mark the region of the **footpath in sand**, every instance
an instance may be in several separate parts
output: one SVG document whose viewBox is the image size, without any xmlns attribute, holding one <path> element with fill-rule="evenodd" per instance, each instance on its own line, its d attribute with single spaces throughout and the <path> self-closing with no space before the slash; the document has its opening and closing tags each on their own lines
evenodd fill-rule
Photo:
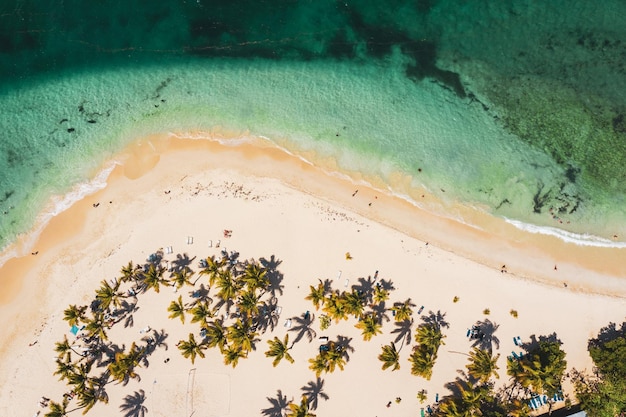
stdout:
<svg viewBox="0 0 626 417">
<path fill-rule="evenodd" d="M 275 151 L 244 152 L 240 149 L 156 138 L 152 144 L 137 145 L 124 165 L 115 169 L 106 188 L 80 202 L 51 221 L 34 250 L 40 253 L 7 263 L 1 272 L 6 290 L 0 310 L 3 325 L 0 334 L 0 414 L 6 417 L 35 415 L 41 396 L 57 400 L 69 389 L 56 376 L 54 343 L 70 333 L 62 312 L 70 304 L 89 304 L 100 281 L 120 277 L 120 269 L 130 261 L 143 264 L 154 251 L 172 246 L 164 260 L 172 261 L 184 254 L 195 261 L 190 266 L 197 272 L 199 259 L 233 250 L 245 258 L 278 258 L 283 288 L 277 299 L 281 309 L 277 327 L 261 335 L 254 351 L 235 368 L 225 366 L 219 351 L 209 350 L 193 364 L 181 356 L 175 344 L 197 330 L 197 325 L 168 319 L 167 305 L 179 296 L 169 288 L 140 295 L 132 326 L 114 326 L 109 338 L 128 348 L 133 341 L 140 341 L 147 326 L 168 336 L 138 371 L 141 380 L 107 386 L 109 404 L 98 403 L 88 414 L 94 416 L 123 415 L 124 397 L 142 392 L 149 416 L 260 416 L 281 395 L 298 402 L 307 384 L 319 384 L 307 361 L 318 353 L 320 337 L 348 336 L 352 348 L 345 370 L 321 375 L 325 397 L 319 394 L 316 415 L 408 416 L 450 392 L 443 386 L 457 377 L 457 370 L 464 370 L 472 341 L 465 336 L 475 322 L 489 320 L 497 326 L 495 352 L 500 354 L 499 384 L 506 382 L 506 357 L 517 348 L 512 339 L 555 334 L 562 342 L 569 368 L 590 369 L 592 364 L 587 352 L 587 340 L 610 322 L 621 322 L 625 319 L 626 303 L 622 293 L 606 294 L 610 288 L 625 289 L 616 277 L 605 277 L 613 284 L 592 292 L 593 282 L 580 271 L 573 282 L 565 266 L 536 279 L 522 278 L 511 265 L 531 264 L 536 260 L 523 251 L 502 263 L 500 242 L 476 241 L 477 247 L 492 247 L 490 267 L 455 254 L 432 242 L 427 217 L 388 196 L 339 179 L 324 176 L 302 162 L 288 156 L 274 157 Z M 308 311 L 320 315 L 305 298 L 318 279 L 332 279 L 334 289 L 348 289 L 376 273 L 393 284 L 388 305 L 410 298 L 414 304 L 415 327 L 421 322 L 416 310 L 424 305 L 423 314 L 442 313 L 449 325 L 430 381 L 410 375 L 410 344 L 402 346 L 399 371 L 381 371 L 380 347 L 395 339 L 393 318 L 383 324 L 383 333 L 364 343 L 353 318 L 321 332 L 317 319 L 312 326 L 316 333 L 311 343 L 305 336 L 289 351 L 296 363 L 281 362 L 275 369 L 265 354 L 268 339 L 298 336 L 283 323 Z M 427 401 L 421 404 L 415 394 L 425 388 Z M 400 231 L 388 225 L 405 223 L 414 227 Z M 507 274 L 494 266 L 507 263 Z M 424 229 L 423 241 L 413 230 Z M 232 230 L 232 236 L 224 238 L 223 230 Z M 444 236 L 442 242 L 454 241 L 454 236 Z M 538 263 L 560 262 L 555 257 Z"/>
</svg>

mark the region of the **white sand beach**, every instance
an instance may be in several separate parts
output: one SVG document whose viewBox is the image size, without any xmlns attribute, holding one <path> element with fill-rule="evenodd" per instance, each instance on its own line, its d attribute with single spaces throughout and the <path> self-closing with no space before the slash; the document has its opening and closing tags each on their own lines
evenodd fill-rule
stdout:
<svg viewBox="0 0 626 417">
<path fill-rule="evenodd" d="M 79 202 L 49 222 L 34 249 L 38 253 L 9 261 L 0 271 L 0 284 L 5 291 L 0 296 L 0 416 L 29 416 L 46 411 L 37 404 L 42 396 L 58 401 L 69 388 L 55 376 L 54 343 L 70 333 L 62 311 L 71 304 L 89 304 L 100 281 L 116 278 L 127 262 L 143 263 L 151 253 L 171 246 L 173 253 L 164 255 L 169 262 L 184 254 L 193 260 L 190 267 L 197 272 L 199 260 L 226 250 L 239 252 L 242 258 L 278 258 L 284 293 L 276 296 L 281 310 L 276 328 L 261 335 L 255 350 L 235 368 L 225 365 L 218 350 L 210 349 L 192 365 L 176 348 L 176 343 L 198 328 L 197 324 L 168 319 L 167 305 L 188 289 L 175 294 L 170 287 L 140 295 L 132 326 L 115 325 L 108 338 L 127 347 L 145 335 L 141 329 L 163 330 L 167 337 L 148 359 L 150 364 L 136 369 L 142 380 L 131 379 L 127 385 L 112 383 L 107 386 L 109 404 L 97 403 L 88 416 L 124 415 L 124 397 L 143 391 L 148 416 L 256 416 L 271 408 L 279 389 L 287 400 L 298 402 L 306 385 L 317 380 L 307 361 L 318 353 L 319 337 L 346 336 L 352 348 L 345 370 L 321 375 L 326 400 L 319 396 L 316 415 L 411 416 L 449 392 L 444 386 L 464 370 L 471 344 L 466 331 L 479 320 L 489 320 L 499 326 L 493 335 L 499 340 L 499 385 L 507 382 L 506 357 L 517 348 L 512 340 L 517 335 L 523 340 L 554 333 L 562 341 L 569 369 L 591 369 L 586 343 L 605 325 L 626 319 L 625 250 L 573 246 L 546 236 L 530 235 L 503 224 L 501 234 L 491 234 L 429 214 L 395 197 L 331 175 L 279 150 L 257 144 L 229 146 L 213 141 L 184 140 L 165 135 L 142 139 L 127 150 L 122 164 L 115 168 L 105 189 Z M 297 337 L 283 323 L 308 311 L 319 316 L 306 296 L 319 279 L 332 279 L 334 289 L 345 290 L 376 273 L 393 284 L 388 305 L 410 298 L 415 305 L 415 326 L 421 321 L 416 310 L 423 305 L 425 314 L 441 312 L 449 324 L 430 382 L 410 374 L 410 346 L 402 346 L 399 371 L 383 370 L 377 357 L 383 345 L 395 340 L 393 317 L 383 324 L 383 333 L 364 343 L 353 318 L 321 331 L 317 319 L 312 326 L 316 333 L 312 343 L 304 336 L 290 351 L 296 363 L 281 362 L 276 368 L 264 354 L 269 338 Z M 426 389 L 428 400 L 422 404 L 415 396 L 420 389 Z M 223 230 L 232 230 L 232 236 L 225 238 Z"/>
</svg>

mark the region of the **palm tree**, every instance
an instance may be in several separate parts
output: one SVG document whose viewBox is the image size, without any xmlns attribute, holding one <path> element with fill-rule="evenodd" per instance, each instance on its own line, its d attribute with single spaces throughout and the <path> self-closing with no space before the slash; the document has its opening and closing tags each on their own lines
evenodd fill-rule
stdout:
<svg viewBox="0 0 626 417">
<path fill-rule="evenodd" d="M 96 299 L 99 301 L 101 310 L 108 310 L 111 304 L 118 306 L 119 304 L 119 299 L 121 295 L 118 291 L 119 287 L 119 281 L 115 280 L 116 284 L 113 286 L 110 285 L 108 281 L 102 279 L 100 288 L 96 292 Z"/>
<path fill-rule="evenodd" d="M 59 342 L 55 342 L 55 350 L 58 354 L 58 359 L 60 359 L 64 356 L 66 355 L 66 359 L 69 363 L 71 360 L 71 352 L 73 352 L 77 354 L 80 354 L 74 350 L 68 340 L 66 335 L 64 335 L 64 337 L 63 341 Z"/>
<path fill-rule="evenodd" d="M 249 319 L 251 319 L 253 315 L 259 315 L 259 297 L 254 290 L 249 289 L 242 292 L 238 299 L 237 305 L 242 314 L 243 314 Z"/>
<path fill-rule="evenodd" d="M 57 370 L 52 374 L 56 375 L 60 375 L 59 380 L 68 379 L 70 375 L 72 375 L 75 371 L 74 365 L 68 360 L 64 361 L 57 358 L 56 362 L 57 366 Z"/>
<path fill-rule="evenodd" d="M 147 289 L 152 289 L 159 294 L 161 284 L 166 284 L 167 282 L 163 277 L 165 270 L 163 267 L 150 264 L 147 271 L 143 273 L 142 280 L 145 285 Z"/>
<path fill-rule="evenodd" d="M 330 317 L 335 319 L 337 323 L 342 319 L 347 319 L 347 314 L 345 308 L 345 302 L 342 296 L 337 292 L 333 293 L 327 298 L 325 300 L 323 309 Z"/>
<path fill-rule="evenodd" d="M 267 276 L 267 270 L 259 265 L 256 261 L 251 263 L 247 264 L 243 273 L 242 279 L 246 284 L 249 291 L 254 291 L 258 289 L 265 291 L 270 284 L 269 279 Z"/>
<path fill-rule="evenodd" d="M 217 319 L 208 324 L 206 328 L 207 347 L 219 347 L 221 351 L 225 347 L 227 340 L 227 330 L 224 326 L 222 319 Z"/>
<path fill-rule="evenodd" d="M 170 282 L 178 289 L 182 288 L 185 285 L 193 285 L 190 280 L 193 275 L 193 273 L 189 267 L 184 267 L 184 268 L 172 272 L 170 276 Z"/>
<path fill-rule="evenodd" d="M 79 326 L 81 322 L 86 320 L 85 312 L 88 306 L 82 306 L 78 307 L 75 305 L 71 305 L 63 311 L 64 315 L 63 320 L 67 321 L 70 326 Z"/>
<path fill-rule="evenodd" d="M 195 323 L 200 322 L 202 327 L 208 327 L 208 320 L 214 316 L 214 312 L 209 306 L 209 302 L 200 302 L 193 307 L 190 311 L 192 315 L 191 323 Z"/>
<path fill-rule="evenodd" d="M 374 289 L 373 297 L 373 301 L 378 304 L 385 302 L 389 297 L 389 291 L 385 289 L 382 285 L 377 285 Z"/>
<path fill-rule="evenodd" d="M 356 319 L 361 316 L 364 310 L 365 306 L 365 297 L 358 291 L 353 289 L 351 292 L 348 292 L 343 295 L 345 313 L 349 315 L 354 315 Z"/>
<path fill-rule="evenodd" d="M 499 379 L 498 370 L 497 362 L 500 356 L 500 353 L 493 357 L 489 351 L 477 348 L 473 348 L 470 352 L 470 363 L 466 365 L 469 375 L 476 380 L 482 383 L 487 383 L 492 375 Z"/>
<path fill-rule="evenodd" d="M 411 302 L 410 298 L 400 304 L 395 305 L 391 309 L 395 314 L 395 322 L 401 322 L 406 320 L 410 320 L 413 312 L 411 308 L 416 306 Z"/>
<path fill-rule="evenodd" d="M 379 360 L 383 362 L 382 369 L 384 370 L 388 368 L 392 367 L 392 371 L 398 370 L 400 368 L 399 359 L 399 353 L 396 349 L 395 345 L 392 341 L 389 345 L 384 345 L 382 348 L 382 353 L 378 357 Z"/>
<path fill-rule="evenodd" d="M 73 372 L 67 375 L 68 384 L 73 386 L 75 391 L 79 392 L 83 390 L 93 382 L 93 378 L 89 377 L 89 373 L 92 367 L 88 364 L 81 364 L 74 367 Z"/>
<path fill-rule="evenodd" d="M 122 275 L 120 279 L 120 282 L 128 282 L 135 278 L 136 267 L 134 266 L 132 261 L 129 261 L 129 262 L 126 266 L 122 267 L 121 272 Z"/>
<path fill-rule="evenodd" d="M 383 332 L 381 329 L 382 325 L 379 321 L 375 314 L 370 313 L 364 316 L 354 327 L 358 328 L 362 330 L 363 339 L 368 342 L 372 337 Z"/>
<path fill-rule="evenodd" d="M 294 360 L 289 353 L 290 348 L 288 346 L 289 338 L 287 334 L 282 342 L 277 336 L 272 340 L 268 340 L 269 350 L 265 353 L 266 357 L 273 357 L 274 359 L 272 364 L 275 368 L 279 364 L 282 359 L 285 359 L 291 363 L 294 363 Z"/>
<path fill-rule="evenodd" d="M 182 301 L 182 296 L 178 296 L 178 300 L 172 301 L 167 309 L 171 314 L 168 317 L 173 319 L 177 317 L 180 317 L 182 323 L 184 324 L 185 320 L 185 314 L 186 310 Z"/>
<path fill-rule="evenodd" d="M 108 338 L 105 328 L 108 326 L 105 322 L 104 315 L 103 313 L 95 313 L 90 321 L 87 322 L 85 329 L 89 334 L 91 336 L 97 337 L 101 340 L 107 340 Z"/>
<path fill-rule="evenodd" d="M 310 285 L 310 293 L 304 299 L 311 300 L 316 310 L 318 310 L 321 304 L 323 307 L 326 294 L 326 287 L 320 279 L 319 284 L 315 287 Z"/>
<path fill-rule="evenodd" d="M 135 368 L 139 366 L 140 361 L 145 352 L 145 348 L 138 348 L 133 341 L 128 353 L 118 352 L 115 355 L 114 361 L 109 364 L 108 369 L 110 374 L 113 379 L 119 382 L 123 382 L 125 386 L 130 378 L 136 378 L 140 380 L 139 375 L 135 372 Z"/>
<path fill-rule="evenodd" d="M 186 358 L 190 358 L 193 365 L 194 364 L 196 356 L 200 356 L 202 358 L 206 357 L 203 351 L 207 347 L 202 343 L 198 344 L 195 340 L 193 333 L 189 333 L 189 340 L 182 340 L 178 342 L 178 347 L 182 354 Z"/>
<path fill-rule="evenodd" d="M 75 389 L 78 399 L 78 404 L 79 408 L 83 408 L 83 414 L 85 414 L 99 401 L 106 403 L 108 403 L 108 398 L 101 388 L 96 388 L 93 384 L 89 384 L 88 386 L 83 389 L 79 390 Z"/>
<path fill-rule="evenodd" d="M 417 327 L 415 337 L 415 341 L 419 344 L 424 346 L 432 352 L 436 353 L 440 345 L 445 344 L 442 339 L 446 337 L 442 333 L 439 326 L 433 323 L 424 323 Z"/>
<path fill-rule="evenodd" d="M 217 279 L 219 273 L 226 262 L 224 258 L 219 259 L 221 260 L 216 260 L 214 256 L 209 256 L 204 261 L 204 265 L 203 269 L 198 273 L 201 275 L 208 275 L 209 279 L 209 286 L 212 287 Z"/>
<path fill-rule="evenodd" d="M 341 370 L 343 370 L 346 363 L 345 353 L 344 349 L 338 346 L 333 342 L 328 343 L 329 349 L 330 350 L 320 353 L 326 360 L 326 371 L 330 373 L 334 372 L 335 368 L 337 367 Z"/>
<path fill-rule="evenodd" d="M 218 297 L 227 302 L 233 300 L 237 297 L 238 293 L 241 288 L 240 283 L 236 281 L 232 274 L 229 270 L 219 271 L 216 284 L 219 289 L 218 293 Z"/>
<path fill-rule="evenodd" d="M 239 359 L 247 357 L 247 352 L 237 347 L 230 346 L 221 351 L 224 357 L 224 365 L 231 365 L 234 369 L 237 365 Z"/>
<path fill-rule="evenodd" d="M 318 378 L 320 377 L 321 373 L 327 371 L 327 358 L 320 353 L 313 358 L 309 359 L 309 363 L 310 363 L 309 369 L 313 370 Z"/>
<path fill-rule="evenodd" d="M 424 348 L 420 346 L 415 349 L 410 356 L 409 360 L 412 365 L 411 372 L 413 375 L 420 376 L 424 377 L 426 380 L 430 380 L 432 373 L 432 369 L 434 365 L 436 359 L 436 355 Z"/>
<path fill-rule="evenodd" d="M 57 403 L 53 401 L 50 402 L 49 407 L 50 411 L 45 414 L 44 417 L 65 417 L 67 413 L 67 407 L 70 401 L 65 396 L 61 403 Z"/>
<path fill-rule="evenodd" d="M 234 348 L 242 350 L 246 353 L 254 349 L 254 344 L 258 339 L 256 338 L 258 334 L 250 329 L 250 325 L 238 319 L 227 329 L 227 337 L 231 342 Z"/>
<path fill-rule="evenodd" d="M 308 398 L 303 395 L 299 405 L 292 402 L 289 405 L 289 410 L 285 417 L 317 417 L 309 411 Z"/>
</svg>

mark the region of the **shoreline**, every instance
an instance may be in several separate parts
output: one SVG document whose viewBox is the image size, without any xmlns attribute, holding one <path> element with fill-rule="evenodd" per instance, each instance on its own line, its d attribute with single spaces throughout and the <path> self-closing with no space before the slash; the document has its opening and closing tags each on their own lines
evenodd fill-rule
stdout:
<svg viewBox="0 0 626 417">
<path fill-rule="evenodd" d="M 34 404 L 43 395 L 58 399 L 66 387 L 54 377 L 53 344 L 68 331 L 61 312 L 69 304 L 88 304 L 99 281 L 115 277 L 128 261 L 141 262 L 158 247 L 174 246 L 174 256 L 185 252 L 191 259 L 214 254 L 223 248 L 239 250 L 243 257 L 279 256 L 284 277 L 283 316 L 276 333 L 287 332 L 281 321 L 313 308 L 304 298 L 319 278 L 337 279 L 337 270 L 344 272 L 334 285 L 341 288 L 380 269 L 398 290 L 391 301 L 401 301 L 409 297 L 433 311 L 443 311 L 451 325 L 430 382 L 408 374 L 406 358 L 402 357 L 402 373 L 382 372 L 376 358 L 381 345 L 393 337 L 388 331 L 366 344 L 350 323 L 333 324 L 329 332 L 352 335 L 357 348 L 345 370 L 326 377 L 331 400 L 320 405 L 320 414 L 341 415 L 356 403 L 361 410 L 384 415 L 387 401 L 401 395 L 403 402 L 393 406 L 398 415 L 415 415 L 417 389 L 427 388 L 431 402 L 435 394 L 447 394 L 444 387 L 466 363 L 466 329 L 474 320 L 488 318 L 500 325 L 501 361 L 505 361 L 513 336 L 529 337 L 557 332 L 568 355 L 568 366 L 591 369 L 586 341 L 611 321 L 622 320 L 625 301 L 619 290 L 609 296 L 599 295 L 591 277 L 573 263 L 569 266 L 579 275 L 579 285 L 568 275 L 568 289 L 552 276 L 552 258 L 544 259 L 546 280 L 527 278 L 513 266 L 533 263 L 539 251 L 520 251 L 542 240 L 535 236 L 499 249 L 502 240 L 470 227 L 423 212 L 403 200 L 327 174 L 322 170 L 277 148 L 251 145 L 226 146 L 214 141 L 191 141 L 160 135 L 137 140 L 121 154 L 105 188 L 81 200 L 51 220 L 34 249 L 40 253 L 9 261 L 0 271 L 14 283 L 13 294 L 4 291 L 0 314 L 5 323 L 0 344 L 0 387 L 0 411 L 9 417 L 25 414 L 22 405 Z M 300 343 L 292 350 L 298 365 L 273 367 L 262 353 L 267 346 L 264 339 L 255 353 L 234 370 L 223 366 L 220 355 L 206 353 L 210 371 L 225 375 L 233 387 L 229 409 L 223 415 L 248 416 L 267 406 L 266 398 L 281 388 L 288 394 L 312 377 L 305 360 L 312 356 L 310 344 Z M 143 382 L 110 387 L 111 405 L 98 405 L 90 415 L 112 415 L 121 396 L 139 388 L 151 394 L 152 381 L 168 379 L 172 369 L 187 369 L 192 365 L 175 350 L 175 341 L 186 337 L 188 328 L 167 319 L 166 304 L 174 295 L 169 291 L 147 295 L 135 317 L 134 337 L 146 324 L 157 330 L 167 322 L 170 348 L 141 370 Z M 493 257 L 487 263 L 476 262 L 460 253 L 464 249 Z M 263 389 L 250 382 L 261 373 L 269 378 Z M 244 390 L 252 393 L 249 404 L 234 403 Z M 500 256 L 506 255 L 507 273 L 500 273 Z M 559 259 L 558 277 L 567 272 L 568 265 Z M 222 239 L 222 247 L 207 246 L 208 239 Z M 500 362 L 500 384 L 506 382 L 505 365 Z M 221 238 L 223 229 L 233 229 L 233 238 Z M 623 282 L 614 276 L 613 284 L 623 292 Z M 384 388 L 371 383 L 371 377 L 384 381 Z M 519 312 L 519 318 L 510 317 L 510 308 Z M 196 239 L 191 245 L 184 241 L 189 235 Z M 619 267 L 619 257 L 607 269 Z M 587 248 L 579 248 L 579 253 L 594 253 Z M 491 308 L 491 316 L 482 314 L 484 308 Z M 457 294 L 461 299 L 457 305 L 451 299 Z M 355 260 L 344 258 L 348 250 Z M 457 244 L 450 251 L 445 244 Z M 128 347 L 132 340 L 122 339 Z"/>
<path fill-rule="evenodd" d="M 572 290 L 626 298 L 625 281 L 621 278 L 626 261 L 620 261 L 626 248 L 579 245 L 565 241 L 556 236 L 524 230 L 516 221 L 500 218 L 456 204 L 446 208 L 451 212 L 461 213 L 472 222 L 468 223 L 432 212 L 418 205 L 443 206 L 424 189 L 416 190 L 424 198 L 419 202 L 413 202 L 410 196 L 405 197 L 384 190 L 385 184 L 357 173 L 340 173 L 333 160 L 315 161 L 315 155 L 307 154 L 298 156 L 263 138 L 252 138 L 245 132 L 239 134 L 217 130 L 210 132 L 165 133 L 137 139 L 101 167 L 93 179 L 108 171 L 108 176 L 99 179 L 104 181 L 104 190 L 122 177 L 133 179 L 149 174 L 165 152 L 203 152 L 215 159 L 221 154 L 227 155 L 227 161 L 233 168 L 251 175 L 276 179 L 299 191 L 331 201 L 372 220 L 421 240 L 429 242 L 445 250 L 498 270 L 504 265 L 508 274 L 549 285 L 566 286 Z M 24 255 L 11 256 L 0 268 L 1 276 L 17 275 L 16 271 L 25 271 L 34 260 L 27 252 L 40 254 L 78 231 L 72 222 L 70 228 L 56 226 L 57 222 L 67 225 L 67 218 L 83 219 L 85 204 L 94 204 L 103 188 L 98 186 L 95 191 L 73 202 L 70 207 L 51 217 L 48 221 L 6 248 L 3 254 L 20 252 Z M 4 291 L 0 298 L 0 305 L 11 303 L 11 298 L 17 294 L 22 284 L 13 279 L 4 279 L 1 283 Z M 516 261 L 519 251 L 524 252 L 524 258 L 533 259 L 533 264 Z M 237 158 L 256 162 L 254 166 L 239 162 Z M 395 180 L 408 187 L 409 178 Z M 314 165 L 311 161 L 321 162 L 323 166 Z M 27 242 L 36 242 L 28 249 Z"/>
</svg>

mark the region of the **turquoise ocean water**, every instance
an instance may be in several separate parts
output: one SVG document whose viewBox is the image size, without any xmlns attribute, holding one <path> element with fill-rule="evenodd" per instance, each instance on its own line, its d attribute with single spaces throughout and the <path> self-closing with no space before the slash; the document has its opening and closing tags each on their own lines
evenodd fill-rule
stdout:
<svg viewBox="0 0 626 417">
<path fill-rule="evenodd" d="M 600 2 L 517 0 L 508 2 L 449 0 L 332 1 L 328 0 L 135 1 L 100 4 L 64 0 L 14 0 L 0 3 L 0 213 L 0 247 L 5 247 L 19 236 L 106 182 L 106 170 L 94 179 L 94 172 L 133 139 L 150 133 L 221 127 L 262 136 L 295 153 L 314 151 L 318 156 L 335 158 L 342 170 L 363 172 L 387 182 L 393 191 L 408 196 L 407 190 L 395 189 L 389 174 L 401 171 L 447 203 L 460 202 L 508 219 L 519 227 L 586 244 L 620 246 L 626 235 L 626 30 L 626 2 L 609 0 Z"/>
</svg>

